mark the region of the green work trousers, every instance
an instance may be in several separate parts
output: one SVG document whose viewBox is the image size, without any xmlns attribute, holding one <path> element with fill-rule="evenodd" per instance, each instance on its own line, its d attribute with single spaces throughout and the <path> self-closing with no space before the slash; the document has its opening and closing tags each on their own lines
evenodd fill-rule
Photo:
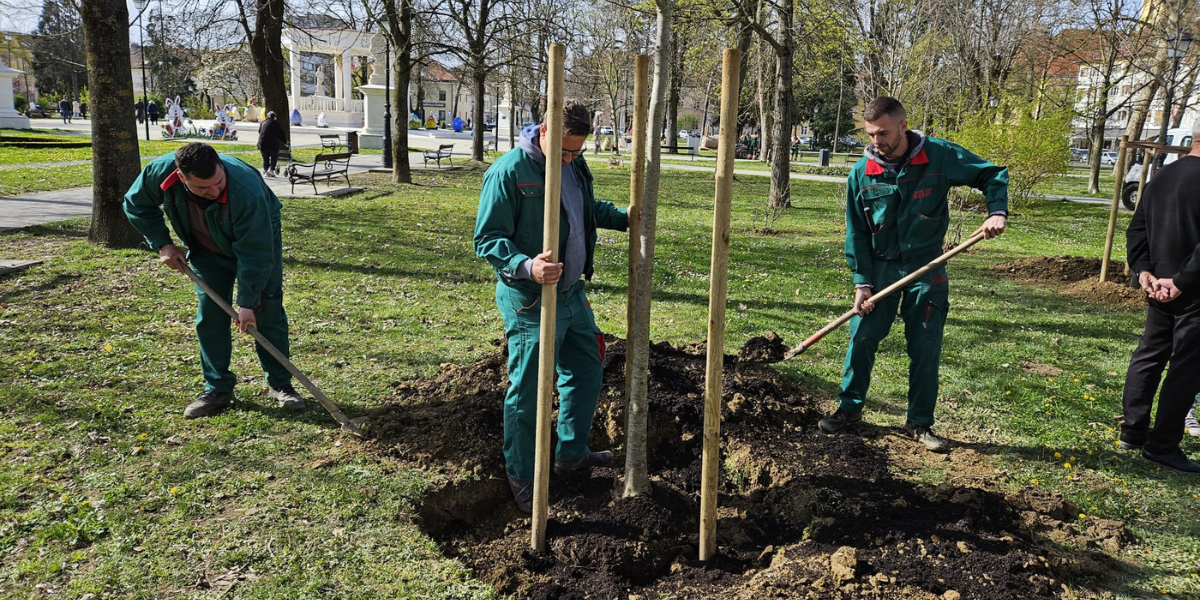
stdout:
<svg viewBox="0 0 1200 600">
<path fill-rule="evenodd" d="M 566 291 L 558 293 L 555 328 L 557 387 L 560 396 L 555 461 L 569 461 L 578 459 L 590 451 L 586 443 L 590 431 L 601 386 L 604 339 L 597 326 L 581 279 Z M 534 479 L 541 308 L 541 295 L 497 282 L 496 301 L 503 318 L 508 346 L 508 375 L 510 383 L 504 405 L 504 452 L 508 476 L 523 483 Z"/>
<path fill-rule="evenodd" d="M 873 311 L 864 317 L 856 316 L 850 320 L 850 344 L 847 351 L 839 400 L 842 411 L 857 413 L 863 409 L 879 344 L 888 334 L 899 310 L 904 322 L 907 353 L 910 359 L 907 421 L 915 425 L 930 426 L 934 423 L 934 410 L 938 394 L 940 354 L 944 327 L 948 309 L 948 281 L 944 266 L 940 266 L 905 287 L 901 292 L 892 294 L 877 303 Z M 872 287 L 874 291 L 880 291 L 924 264 L 908 268 L 898 261 L 877 261 L 873 263 Z"/>
<path fill-rule="evenodd" d="M 199 341 L 201 366 L 207 389 L 219 392 L 233 392 L 237 378 L 230 369 L 232 346 L 231 317 L 197 286 L 198 309 L 195 329 Z M 286 356 L 290 356 L 287 316 L 283 306 L 282 275 L 282 254 L 281 231 L 276 223 L 274 230 L 274 243 L 273 272 L 260 298 L 260 303 L 255 309 L 258 330 Z M 226 302 L 231 302 L 237 269 L 236 259 L 204 251 L 189 251 L 188 258 L 194 272 Z M 292 382 L 291 374 L 256 341 L 256 350 L 269 386 L 277 389 Z"/>
</svg>

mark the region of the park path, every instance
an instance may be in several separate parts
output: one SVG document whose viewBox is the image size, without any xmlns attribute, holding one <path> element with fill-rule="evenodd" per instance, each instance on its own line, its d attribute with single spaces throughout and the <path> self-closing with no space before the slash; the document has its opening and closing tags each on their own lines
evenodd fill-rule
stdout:
<svg viewBox="0 0 1200 600">
<path fill-rule="evenodd" d="M 0 197 L 0 231 L 24 227 L 75 218 L 91 216 L 92 190 L 91 186 L 78 188 Z M 311 184 L 299 183 L 293 193 L 291 185 L 286 178 L 265 179 L 271 188 L 281 198 L 312 197 Z M 382 156 L 378 155 L 356 155 L 351 159 L 350 175 L 361 174 L 381 167 Z M 662 168 L 683 171 L 712 173 L 716 165 L 692 164 L 663 161 Z M 1045 195 L 1046 199 L 1061 199 L 1073 202 L 1096 205 L 1109 205 L 1111 200 L 1073 196 Z M 790 179 L 834 183 L 843 183 L 846 179 L 841 177 L 791 173 Z M 734 175 L 752 177 L 770 177 L 769 171 L 734 168 Z M 423 170 L 421 153 L 410 153 L 410 162 L 414 170 Z M 46 163 L 19 166 L 59 166 L 75 164 L 85 164 L 91 161 L 68 161 L 59 163 Z M 341 189 L 336 186 L 318 186 L 319 193 L 327 193 Z M 459 145 L 456 143 L 455 153 L 459 155 Z M 18 165 L 10 165 L 6 168 L 14 168 Z"/>
</svg>

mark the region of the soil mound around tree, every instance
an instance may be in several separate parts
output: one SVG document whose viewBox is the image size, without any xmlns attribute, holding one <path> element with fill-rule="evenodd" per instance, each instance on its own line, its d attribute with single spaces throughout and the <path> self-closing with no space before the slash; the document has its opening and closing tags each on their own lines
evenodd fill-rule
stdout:
<svg viewBox="0 0 1200 600">
<path fill-rule="evenodd" d="M 371 442 L 362 447 L 443 474 L 420 501 L 419 524 L 442 548 L 503 594 L 521 598 L 761 598 L 930 599 L 948 597 L 1047 599 L 1061 597 L 1063 579 L 1097 585 L 1121 570 L 1121 563 L 1100 549 L 1115 553 L 1131 541 L 1122 523 L 1089 518 L 1083 522 L 1069 503 L 1036 490 L 1007 495 L 988 479 L 997 476 L 986 455 L 964 447 L 935 457 L 895 430 L 863 424 L 853 433 L 828 437 L 815 426 L 829 402 L 798 386 L 758 359 L 785 346 L 774 334 L 753 340 L 735 356 L 724 356 L 717 556 L 706 564 L 697 560 L 705 366 L 705 344 L 653 344 L 650 349 L 648 452 L 651 492 L 636 497 L 622 498 L 625 417 L 624 340 L 608 337 L 603 384 L 589 446 L 619 451 L 612 465 L 566 476 L 552 475 L 546 552 L 530 552 L 530 520 L 516 509 L 505 479 L 502 454 L 503 402 L 507 381 L 502 350 L 468 366 L 445 365 L 436 378 L 395 384 L 395 401 L 372 415 Z M 895 473 L 922 466 L 922 461 L 949 461 L 949 471 L 972 474 L 935 486 L 912 483 Z"/>
<path fill-rule="evenodd" d="M 1144 292 L 1129 285 L 1130 279 L 1124 274 L 1125 262 L 1110 260 L 1106 281 L 1099 281 L 1102 264 L 1102 259 L 1070 256 L 1053 257 L 1037 256 L 996 265 L 993 269 L 1017 281 L 1042 287 L 1049 287 L 1063 294 L 1099 303 L 1120 306 L 1145 306 L 1146 296 Z"/>
</svg>

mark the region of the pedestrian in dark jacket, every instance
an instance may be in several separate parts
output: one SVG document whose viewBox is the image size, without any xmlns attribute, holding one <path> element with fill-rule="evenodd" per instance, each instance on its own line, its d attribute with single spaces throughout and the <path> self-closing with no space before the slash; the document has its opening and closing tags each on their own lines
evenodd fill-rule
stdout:
<svg viewBox="0 0 1200 600">
<path fill-rule="evenodd" d="M 146 110 L 147 117 L 152 125 L 158 125 L 159 113 L 159 109 L 155 102 L 152 99 L 148 104 Z"/>
<path fill-rule="evenodd" d="M 1154 464 L 1192 475 L 1200 475 L 1200 464 L 1189 459 L 1180 448 L 1185 418 L 1200 387 L 1200 379 L 1196 374 L 1200 369 L 1200 203 L 1196 203 L 1196 190 L 1200 188 L 1200 125 L 1199 121 L 1193 131 L 1193 143 L 1191 152 L 1157 172 L 1146 186 L 1127 231 L 1127 257 L 1138 284 L 1149 295 L 1145 328 L 1128 368 L 1123 396 L 1124 418 L 1119 443 L 1122 449 L 1141 449 L 1142 457 Z M 1162 372 L 1170 365 L 1162 384 L 1154 427 L 1150 429 L 1150 412 Z"/>
<path fill-rule="evenodd" d="M 81 118 L 87 118 L 88 104 L 87 102 L 80 102 L 80 108 Z"/>
<path fill-rule="evenodd" d="M 264 176 L 273 178 L 277 176 L 276 169 L 278 152 L 286 140 L 282 127 L 278 121 L 274 111 L 269 111 L 259 127 L 259 136 L 257 146 L 263 159 L 263 170 Z"/>
<path fill-rule="evenodd" d="M 143 123 L 145 116 L 145 104 L 141 100 L 135 101 L 135 115 L 139 124 Z"/>
<path fill-rule="evenodd" d="M 60 114 L 64 124 L 70 123 L 72 114 L 72 104 L 70 100 L 64 97 L 59 103 Z"/>
</svg>

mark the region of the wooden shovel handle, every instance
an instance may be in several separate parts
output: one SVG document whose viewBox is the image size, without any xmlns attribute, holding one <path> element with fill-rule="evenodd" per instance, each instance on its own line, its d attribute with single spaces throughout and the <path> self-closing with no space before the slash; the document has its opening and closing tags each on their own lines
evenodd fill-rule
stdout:
<svg viewBox="0 0 1200 600">
<path fill-rule="evenodd" d="M 877 301 L 906 286 L 978 242 L 986 238 L 985 234 L 980 233 L 952 249 L 920 268 L 871 296 L 871 301 Z M 852 308 L 806 339 L 798 346 L 788 351 L 783 358 L 786 360 L 803 353 L 829 333 L 833 331 L 852 318 L 857 312 Z"/>
<path fill-rule="evenodd" d="M 341 426 L 342 430 L 359 437 L 365 437 L 357 423 L 347 418 L 343 412 L 277 348 L 272 344 L 253 326 L 249 326 L 246 331 L 282 365 L 313 395 Z M 230 316 L 236 320 L 238 315 L 233 308 L 191 269 L 189 265 L 183 263 L 183 273 L 212 300 Z"/>
</svg>

